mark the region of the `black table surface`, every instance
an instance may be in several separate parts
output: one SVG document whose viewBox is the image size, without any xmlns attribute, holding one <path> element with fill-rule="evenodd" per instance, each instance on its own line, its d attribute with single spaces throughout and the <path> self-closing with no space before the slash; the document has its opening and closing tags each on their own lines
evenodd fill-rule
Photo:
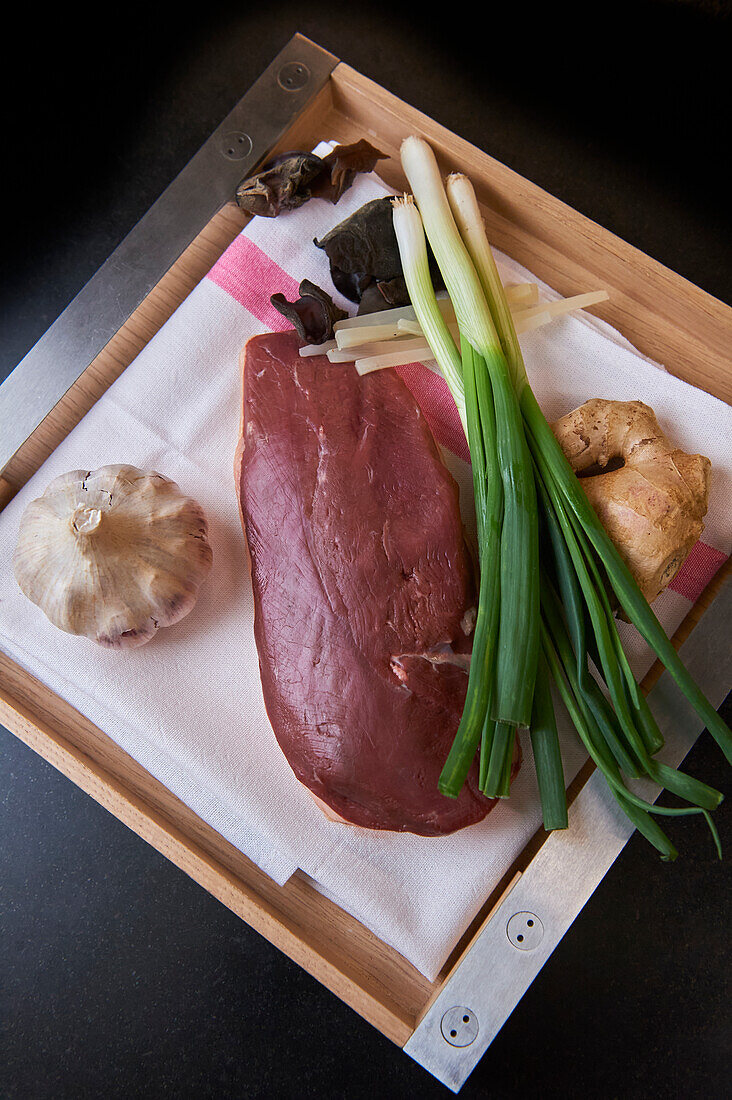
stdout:
<svg viewBox="0 0 732 1100">
<path fill-rule="evenodd" d="M 451 10 L 282 3 L 274 5 L 127 6 L 78 16 L 17 5 L 5 37 L 5 182 L 0 378 L 14 367 L 293 34 L 300 31 L 394 93 L 714 295 L 730 301 L 729 178 L 721 166 L 729 114 L 730 7 L 712 2 L 615 3 L 604 8 L 520 5 L 496 18 L 490 6 Z M 10 734 L 0 730 L 0 954 L 0 1094 L 4 1097 L 297 1097 L 446 1096 L 448 1092 L 380 1034 Z M 665 864 L 635 835 L 461 1091 L 461 1096 L 722 1097 L 730 1074 L 729 861 L 719 863 L 701 819 L 684 819 L 669 826 L 681 854 L 676 864 Z M 687 770 L 729 793 L 729 777 L 719 751 L 705 731 L 687 759 Z M 729 807 L 725 802 L 716 815 L 726 852 L 732 850 Z"/>
</svg>

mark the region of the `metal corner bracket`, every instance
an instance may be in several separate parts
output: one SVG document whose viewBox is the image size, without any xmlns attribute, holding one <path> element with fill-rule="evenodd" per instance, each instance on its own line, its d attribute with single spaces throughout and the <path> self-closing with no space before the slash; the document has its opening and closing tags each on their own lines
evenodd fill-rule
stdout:
<svg viewBox="0 0 732 1100">
<path fill-rule="evenodd" d="M 257 167 L 326 84 L 339 59 L 300 34 L 295 34 L 182 170 L 0 386 L 0 475 L 18 450 L 208 222 L 234 195 L 237 184 Z"/>
</svg>

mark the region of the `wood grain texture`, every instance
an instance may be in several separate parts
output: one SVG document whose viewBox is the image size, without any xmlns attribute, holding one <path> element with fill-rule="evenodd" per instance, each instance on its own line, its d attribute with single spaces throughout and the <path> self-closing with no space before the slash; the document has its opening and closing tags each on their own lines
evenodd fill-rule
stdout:
<svg viewBox="0 0 732 1100">
<path fill-rule="evenodd" d="M 405 1042 L 418 1020 L 518 872 L 529 863 L 546 835 L 540 830 L 485 903 L 451 955 L 436 983 L 430 983 L 397 953 L 296 875 L 281 889 L 128 756 L 106 734 L 10 660 L 0 654 L 0 720 L 20 738 L 399 1045 Z M 732 398 L 732 376 L 728 357 L 732 312 L 727 306 L 608 232 L 341 63 L 328 84 L 283 139 L 278 148 L 311 148 L 323 138 L 345 142 L 366 136 L 391 158 L 378 164 L 381 176 L 396 190 L 405 186 L 398 159 L 399 142 L 410 133 L 421 133 L 433 144 L 444 171 L 463 170 L 474 181 L 491 241 L 565 295 L 598 288 L 608 289 L 611 300 L 594 309 L 642 351 L 690 382 L 728 401 Z M 227 204 L 205 228 L 14 457 L 0 482 L 0 509 L 8 502 L 175 310 L 247 222 L 234 203 Z M 694 626 L 722 579 L 720 574 L 689 615 L 673 640 L 678 645 Z M 574 797 L 593 770 L 588 765 L 572 784 L 569 797 Z M 655 665 L 643 683 L 649 690 L 661 670 Z"/>
<path fill-rule="evenodd" d="M 0 653 L 0 721 L 17 736 L 299 964 L 398 1044 L 407 1040 L 419 1010 L 432 989 L 431 984 L 398 953 L 384 945 L 364 926 L 317 891 L 302 875 L 294 875 L 282 888 L 192 811 L 88 719 L 4 655 Z"/>
<path fill-rule="evenodd" d="M 17 490 L 14 485 L 3 477 L 0 477 L 0 512 L 12 498 Z"/>
</svg>

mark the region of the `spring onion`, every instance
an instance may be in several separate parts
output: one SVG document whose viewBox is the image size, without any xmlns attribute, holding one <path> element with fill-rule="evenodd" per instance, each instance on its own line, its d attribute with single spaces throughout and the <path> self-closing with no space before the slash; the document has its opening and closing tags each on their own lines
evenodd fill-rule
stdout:
<svg viewBox="0 0 732 1100">
<path fill-rule="evenodd" d="M 481 574 L 475 642 L 463 717 L 438 785 L 443 793 L 456 798 L 480 746 L 479 785 L 488 797 L 507 797 L 518 726 L 530 727 L 545 828 L 565 828 L 567 823 L 566 794 L 550 686 L 553 682 L 590 757 L 601 770 L 617 803 L 664 859 L 674 859 L 677 852 L 655 819 L 703 814 L 719 851 L 719 839 L 710 815 L 722 799 L 720 792 L 654 759 L 664 740 L 632 673 L 617 630 L 610 592 L 673 676 L 731 762 L 732 734 L 688 673 L 583 492 L 531 389 L 517 336 L 519 314 L 510 305 L 489 244 L 474 190 L 465 176 L 453 173 L 444 186 L 431 148 L 415 136 L 402 143 L 402 164 L 451 303 L 458 329 L 450 331 L 446 307 L 436 307 L 430 281 L 408 277 L 415 258 L 398 237 L 402 262 L 420 330 L 433 349 L 434 325 L 421 321 L 436 309 L 445 336 L 453 341 L 450 366 L 457 376 L 457 347 L 461 355 L 461 388 L 449 384 L 464 401 L 463 415 L 473 467 Z M 677 808 L 642 800 L 626 781 L 649 779 L 687 804 Z M 577 309 L 606 299 L 605 291 L 575 297 Z M 417 223 L 412 216 L 411 232 L 419 240 Z M 552 310 L 552 303 L 528 311 Z M 557 301 L 555 315 L 567 308 Z"/>
<path fill-rule="evenodd" d="M 498 631 L 500 535 L 502 511 L 502 484 L 498 474 L 495 447 L 495 422 L 489 411 L 480 418 L 476 366 L 480 372 L 482 393 L 490 384 L 472 346 L 464 341 L 461 357 L 436 301 L 429 272 L 425 234 L 421 218 L 412 198 L 394 202 L 393 219 L 407 288 L 421 327 L 430 337 L 435 359 L 441 365 L 449 388 L 463 419 L 471 454 L 481 570 L 480 575 L 479 610 L 476 621 L 467 695 L 460 726 L 440 780 L 440 791 L 455 798 L 465 780 L 481 736 L 489 702 Z"/>
<path fill-rule="evenodd" d="M 551 695 L 550 675 L 544 654 L 540 652 L 538 663 L 530 731 L 530 736 L 539 788 L 545 831 L 568 828 L 568 819 L 566 799 L 566 789 L 553 701 Z"/>
<path fill-rule="evenodd" d="M 536 492 L 516 390 L 477 274 L 450 209 L 434 154 L 423 140 L 409 136 L 401 146 L 401 161 L 458 321 L 461 345 L 466 341 L 484 361 L 491 383 L 496 425 L 496 451 L 503 488 L 503 521 L 501 530 L 499 634 L 496 657 L 495 680 L 491 694 L 491 719 L 513 725 L 529 725 L 539 644 L 538 539 Z"/>
</svg>

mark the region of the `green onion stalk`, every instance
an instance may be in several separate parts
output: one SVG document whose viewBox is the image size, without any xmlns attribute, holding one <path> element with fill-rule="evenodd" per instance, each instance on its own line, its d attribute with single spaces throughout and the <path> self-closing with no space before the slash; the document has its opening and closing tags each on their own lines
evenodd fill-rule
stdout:
<svg viewBox="0 0 732 1100">
<path fill-rule="evenodd" d="M 516 728 L 530 723 L 539 646 L 538 517 L 533 472 L 515 386 L 478 275 L 455 222 L 431 148 L 418 138 L 409 138 L 402 144 L 401 159 L 426 233 L 456 314 L 463 365 L 475 369 L 475 391 L 465 388 L 466 408 L 482 438 L 485 457 L 484 471 L 478 471 L 481 483 L 486 471 L 497 471 L 503 492 L 500 520 L 496 514 L 497 493 L 492 493 L 491 540 L 500 531 L 497 581 L 492 585 L 498 601 L 498 610 L 477 606 L 481 629 L 492 630 L 489 663 L 479 660 L 467 693 L 466 710 L 470 718 L 458 730 L 456 751 L 440 778 L 440 791 L 457 798 L 463 770 L 451 767 L 480 742 L 484 759 L 485 792 L 491 795 L 506 796 Z M 490 556 L 484 530 L 478 523 L 480 568 L 486 568 Z M 402 258 L 407 281 L 408 256 Z"/>
<path fill-rule="evenodd" d="M 674 678 L 732 763 L 732 733 L 694 682 L 592 508 L 532 392 L 504 289 L 487 237 L 474 190 L 464 174 L 451 174 L 444 186 L 433 151 L 423 140 L 410 136 L 401 146 L 402 163 L 414 197 L 396 201 L 394 223 L 407 286 L 416 315 L 459 409 L 470 448 L 476 504 L 481 578 L 474 645 L 464 713 L 438 784 L 442 793 L 456 798 L 480 747 L 480 787 L 489 797 L 507 797 L 517 728 L 529 727 L 546 830 L 567 827 L 566 793 L 551 687 L 563 701 L 578 734 L 622 810 L 665 860 L 675 858 L 676 850 L 655 819 L 700 814 L 705 817 L 719 852 L 719 840 L 710 815 L 722 799 L 720 792 L 654 759 L 664 741 L 630 668 L 619 637 L 609 591 Z M 459 347 L 454 343 L 437 306 L 428 270 L 425 233 L 437 261 L 458 321 Z M 660 806 L 637 797 L 625 780 L 647 778 L 687 804 L 679 807 Z"/>
<path fill-rule="evenodd" d="M 495 422 L 489 398 L 490 384 L 484 369 L 476 370 L 478 358 L 470 345 L 463 341 L 463 359 L 438 307 L 429 270 L 426 240 L 422 220 L 411 196 L 394 201 L 393 223 L 400 251 L 407 289 L 418 320 L 459 411 L 471 455 L 480 565 L 478 607 L 466 700 L 459 728 L 440 780 L 440 790 L 456 798 L 466 778 L 481 738 L 489 705 L 498 634 L 500 544 L 503 508 L 503 491 L 497 465 L 495 442 Z M 484 401 L 482 419 L 478 403 L 478 377 Z"/>
</svg>

